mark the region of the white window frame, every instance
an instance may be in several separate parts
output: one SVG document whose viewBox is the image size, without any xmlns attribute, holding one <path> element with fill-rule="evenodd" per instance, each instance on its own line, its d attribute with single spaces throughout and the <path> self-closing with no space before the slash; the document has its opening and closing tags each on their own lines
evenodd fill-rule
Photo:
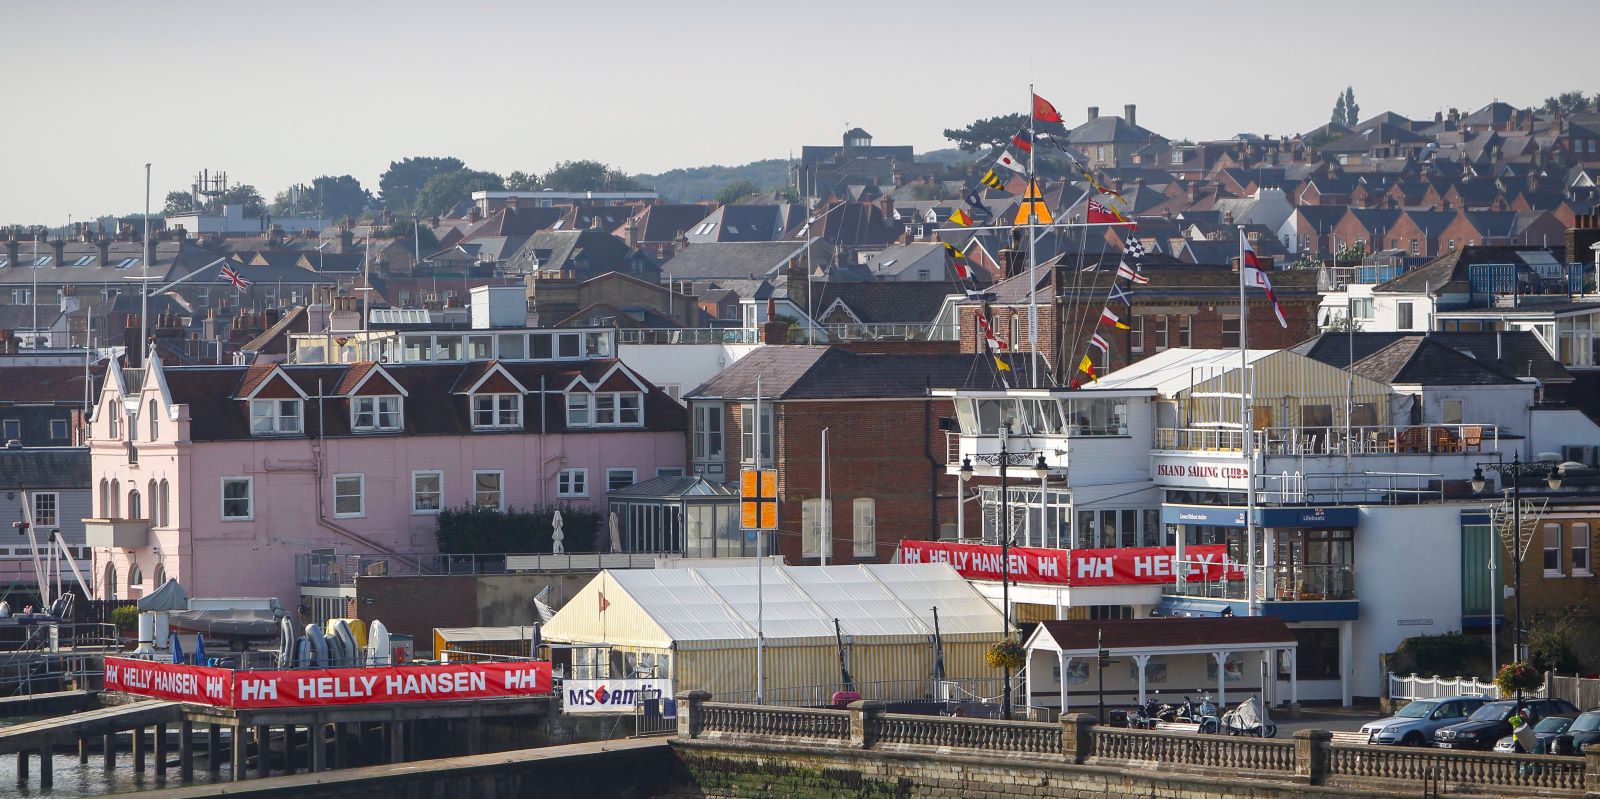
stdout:
<svg viewBox="0 0 1600 799">
<path fill-rule="evenodd" d="M 441 512 L 444 506 L 444 493 L 445 485 L 444 474 L 442 470 L 413 470 L 411 474 L 412 515 L 435 515 Z M 419 507 L 419 501 L 418 482 L 420 478 L 430 476 L 437 478 L 437 489 L 427 493 L 437 496 L 437 507 L 429 508 Z"/>
<path fill-rule="evenodd" d="M 1543 576 L 1548 577 L 1565 577 L 1562 567 L 1564 560 L 1564 529 L 1560 523 L 1546 523 L 1541 532 L 1543 537 L 1542 544 L 1544 557 L 1543 562 Z M 1554 568 L 1550 567 L 1550 555 L 1553 550 L 1556 560 Z M 1556 535 L 1553 547 L 1549 538 L 1552 529 Z"/>
<path fill-rule="evenodd" d="M 1225 349 L 1238 347 L 1243 331 L 1241 316 L 1237 314 L 1223 314 L 1219 321 L 1219 336 L 1220 346 Z M 1230 321 L 1235 329 L 1233 334 L 1235 337 L 1232 344 L 1228 344 L 1228 328 Z"/>
<path fill-rule="evenodd" d="M 1145 332 L 1144 317 L 1136 315 L 1130 313 L 1129 348 L 1131 352 L 1142 353 L 1145 349 Z"/>
<path fill-rule="evenodd" d="M 335 518 L 359 518 L 365 516 L 365 503 L 364 474 L 358 473 L 348 473 L 333 475 L 333 492 L 334 496 L 333 505 Z M 357 503 L 357 509 L 353 511 L 339 511 L 339 504 L 341 497 L 348 497 L 348 494 L 341 494 L 340 487 L 341 481 L 348 481 L 353 479 L 356 484 L 355 498 Z"/>
<path fill-rule="evenodd" d="M 594 417 L 592 395 L 587 393 L 577 392 L 566 393 L 566 423 L 568 427 L 590 427 Z"/>
<path fill-rule="evenodd" d="M 870 558 L 877 555 L 875 498 L 861 497 L 852 501 L 852 521 L 853 555 L 857 558 Z"/>
<path fill-rule="evenodd" d="M 818 498 L 811 498 L 802 500 L 802 558 L 820 558 L 821 552 L 822 526 L 825 512 L 823 499 Z"/>
<path fill-rule="evenodd" d="M 1178 338 L 1179 342 L 1177 346 L 1181 348 L 1188 348 L 1192 346 L 1192 316 L 1186 314 L 1179 317 L 1178 334 Z"/>
<path fill-rule="evenodd" d="M 506 510 L 505 493 L 505 474 L 503 470 L 477 470 L 472 473 L 472 493 L 471 502 L 474 507 L 484 507 L 499 511 Z M 480 477 L 493 475 L 495 479 L 495 487 L 492 491 L 487 491 L 480 486 L 479 481 Z M 491 504 L 483 503 L 483 496 L 492 492 L 495 496 L 495 502 Z"/>
<path fill-rule="evenodd" d="M 522 395 L 517 393 L 486 393 L 472 395 L 472 425 L 474 430 L 500 430 L 517 429 L 522 426 Z M 490 423 L 480 422 L 480 414 L 489 414 Z M 488 408 L 479 407 L 484 400 L 488 400 Z"/>
<path fill-rule="evenodd" d="M 758 453 L 755 446 L 756 426 L 754 409 L 756 403 L 744 403 L 740 405 L 741 419 L 741 462 L 755 464 L 759 455 L 761 464 L 770 465 L 773 461 L 775 441 L 773 428 L 774 416 L 771 403 L 761 403 L 760 426 L 764 445 Z"/>
<path fill-rule="evenodd" d="M 670 477 L 680 477 L 685 476 L 685 469 L 682 467 L 655 467 L 655 478 Z"/>
<path fill-rule="evenodd" d="M 1571 566 L 1571 574 L 1575 577 L 1582 577 L 1591 576 L 1593 572 L 1591 540 L 1592 532 L 1590 524 L 1586 522 L 1578 522 L 1571 525 L 1568 535 L 1569 562 Z M 1581 558 L 1582 565 L 1578 564 Z"/>
<path fill-rule="evenodd" d="M 1396 303 L 1396 328 L 1399 330 L 1411 330 L 1415 328 L 1415 306 L 1413 302 L 1407 301 L 1402 301 Z"/>
<path fill-rule="evenodd" d="M 725 411 L 721 403 L 696 403 L 693 409 L 693 457 L 696 461 L 719 460 L 724 456 Z M 711 429 L 713 421 L 715 429 Z"/>
<path fill-rule="evenodd" d="M 58 492 L 31 492 L 31 507 L 32 523 L 37 528 L 53 528 L 59 526 L 60 497 Z M 48 511 L 41 508 L 41 500 L 48 498 Z"/>
<path fill-rule="evenodd" d="M 403 398 L 399 395 L 375 395 L 371 396 L 358 396 L 350 399 L 351 429 L 356 432 L 373 432 L 400 431 L 403 426 Z M 362 424 L 360 420 L 363 415 L 370 416 L 370 423 Z M 393 416 L 392 424 L 384 424 L 385 415 Z M 390 411 L 383 408 L 391 400 L 393 406 Z"/>
<path fill-rule="evenodd" d="M 219 492 L 220 502 L 219 511 L 222 521 L 254 521 L 254 505 L 253 476 L 230 475 L 221 477 L 219 483 Z M 247 490 L 243 499 L 246 504 L 246 513 L 242 515 L 229 515 L 227 511 L 228 498 L 227 491 L 230 482 L 242 482 Z"/>
<path fill-rule="evenodd" d="M 595 427 L 638 427 L 643 425 L 643 392 L 597 392 L 591 396 L 591 425 Z"/>
<path fill-rule="evenodd" d="M 6 419 L 0 421 L 0 434 L 7 440 L 15 439 L 20 441 L 22 434 L 22 427 L 20 419 Z"/>
<path fill-rule="evenodd" d="M 250 429 L 252 435 L 297 435 L 302 433 L 304 428 L 303 417 L 304 408 L 302 400 L 295 398 L 274 398 L 270 399 L 250 399 Z M 258 429 L 257 420 L 266 420 L 269 424 L 269 429 Z M 294 412 L 291 416 L 283 412 L 292 405 Z M 266 414 L 260 413 L 261 408 L 269 410 Z M 286 421 L 292 419 L 292 430 Z"/>
<path fill-rule="evenodd" d="M 587 468 L 570 468 L 559 470 L 557 477 L 558 484 L 557 496 L 564 498 L 581 498 L 589 496 L 587 474 Z"/>
<path fill-rule="evenodd" d="M 607 468 L 605 471 L 607 493 L 634 485 L 637 481 L 637 470 L 633 468 Z M 626 472 L 628 480 L 627 485 L 617 486 L 614 487 L 614 476 L 622 474 Z"/>
<path fill-rule="evenodd" d="M 1153 333 L 1155 340 L 1155 349 L 1159 352 L 1170 348 L 1169 330 L 1170 326 L 1169 320 L 1166 315 L 1158 315 L 1154 317 L 1156 323 Z"/>
</svg>

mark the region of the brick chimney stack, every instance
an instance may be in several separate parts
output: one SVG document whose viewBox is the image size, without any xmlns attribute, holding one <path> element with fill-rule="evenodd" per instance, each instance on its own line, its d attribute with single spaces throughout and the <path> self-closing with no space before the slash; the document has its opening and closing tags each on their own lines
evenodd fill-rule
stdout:
<svg viewBox="0 0 1600 799">
<path fill-rule="evenodd" d="M 1124 118 L 1129 125 L 1136 125 L 1136 104 L 1126 104 L 1124 108 Z"/>
<path fill-rule="evenodd" d="M 1099 106 L 1089 106 L 1087 109 L 1087 121 L 1095 121 L 1099 115 Z"/>
</svg>

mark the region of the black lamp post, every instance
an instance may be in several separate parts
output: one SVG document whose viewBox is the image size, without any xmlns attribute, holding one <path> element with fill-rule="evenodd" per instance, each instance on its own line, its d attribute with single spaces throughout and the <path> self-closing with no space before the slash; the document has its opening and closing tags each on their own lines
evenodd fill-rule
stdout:
<svg viewBox="0 0 1600 799">
<path fill-rule="evenodd" d="M 1510 547 L 1513 558 L 1514 605 L 1514 661 L 1520 661 L 1522 657 L 1521 577 L 1524 548 L 1520 501 L 1521 477 L 1542 477 L 1552 490 L 1559 489 L 1562 483 L 1564 469 L 1562 465 L 1539 462 L 1523 463 L 1518 455 L 1514 455 L 1513 462 L 1507 463 L 1498 461 L 1480 463 L 1475 467 L 1471 481 L 1473 493 L 1481 493 L 1486 486 L 1485 470 L 1493 471 L 1503 478 L 1502 482 L 1509 481 L 1512 496 L 1513 536 Z M 1516 698 L 1520 705 L 1522 692 L 1519 686 Z"/>
<path fill-rule="evenodd" d="M 1008 448 L 1008 429 L 1010 423 L 1008 419 L 1001 428 L 999 436 L 1000 450 L 997 454 L 979 453 L 964 459 L 958 474 L 963 482 L 969 481 L 974 473 L 972 458 L 976 458 L 979 462 L 998 466 L 1001 485 L 1001 520 L 1000 541 L 1002 561 L 1003 640 L 1009 639 L 1011 632 L 1011 608 L 1009 600 L 1009 550 L 1012 538 L 1009 511 L 1009 492 L 1008 467 L 1012 465 L 1028 466 L 1030 453 L 1011 453 Z M 1012 697 L 1011 670 L 1008 665 L 1003 671 L 1002 717 L 1010 721 L 1012 714 Z M 1050 470 L 1041 452 L 1032 466 L 1033 474 L 1042 480 L 1048 477 Z"/>
</svg>

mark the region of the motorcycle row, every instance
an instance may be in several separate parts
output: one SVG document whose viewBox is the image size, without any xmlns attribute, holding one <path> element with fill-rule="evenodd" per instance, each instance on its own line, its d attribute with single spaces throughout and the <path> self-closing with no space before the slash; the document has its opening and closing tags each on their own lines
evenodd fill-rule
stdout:
<svg viewBox="0 0 1600 799">
<path fill-rule="evenodd" d="M 1184 724 L 1196 724 L 1198 733 L 1256 737 L 1276 737 L 1277 726 L 1264 718 L 1259 700 L 1253 696 L 1240 703 L 1234 710 L 1219 714 L 1220 709 L 1209 695 L 1196 702 L 1186 695 L 1180 704 L 1161 703 L 1158 696 L 1153 696 L 1142 705 L 1130 710 L 1111 710 L 1109 722 L 1113 725 L 1141 729 L 1156 729 L 1159 723 Z"/>
</svg>

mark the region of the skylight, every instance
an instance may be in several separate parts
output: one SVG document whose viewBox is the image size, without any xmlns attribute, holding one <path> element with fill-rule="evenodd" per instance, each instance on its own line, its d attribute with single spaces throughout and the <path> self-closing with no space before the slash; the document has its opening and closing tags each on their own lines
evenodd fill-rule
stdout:
<svg viewBox="0 0 1600 799">
<path fill-rule="evenodd" d="M 50 265 L 53 260 L 53 256 L 47 255 L 45 256 L 41 256 L 37 258 L 34 264 L 35 267 L 46 267 Z"/>
</svg>

